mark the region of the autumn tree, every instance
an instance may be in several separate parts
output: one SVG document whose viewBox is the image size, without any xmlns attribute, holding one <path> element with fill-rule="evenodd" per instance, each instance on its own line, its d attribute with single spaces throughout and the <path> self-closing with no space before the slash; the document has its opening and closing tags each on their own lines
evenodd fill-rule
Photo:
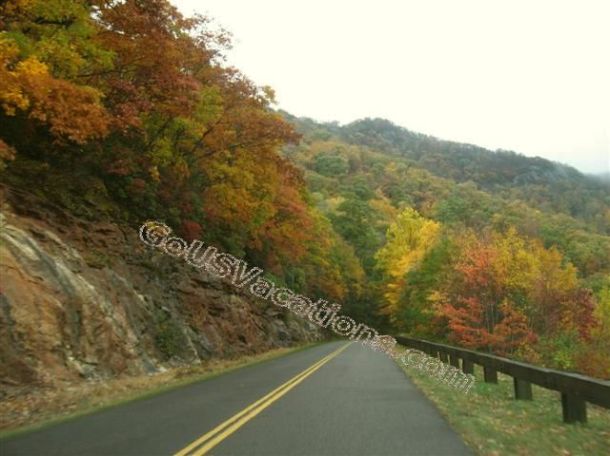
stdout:
<svg viewBox="0 0 610 456">
<path fill-rule="evenodd" d="M 389 226 L 386 236 L 386 244 L 377 252 L 376 256 L 378 267 L 383 271 L 386 278 L 385 283 L 385 293 L 386 303 L 383 307 L 383 312 L 390 316 L 391 321 L 395 321 L 399 311 L 399 299 L 405 286 L 408 286 L 405 279 L 406 274 L 415 267 L 424 257 L 426 253 L 435 243 L 439 234 L 440 224 L 431 220 L 426 219 L 418 214 L 414 209 L 406 208 L 399 215 L 395 222 Z"/>
<path fill-rule="evenodd" d="M 483 349 L 506 354 L 521 350 L 527 352 L 537 340 L 546 347 L 539 352 L 546 352 L 548 359 L 557 362 L 565 356 L 574 355 L 562 353 L 563 348 L 553 342 L 575 336 L 575 341 L 587 339 L 594 322 L 591 295 L 589 291 L 581 287 L 574 267 L 563 259 L 555 248 L 547 249 L 538 241 L 521 237 L 514 229 L 509 229 L 504 233 L 491 232 L 482 237 L 470 233 L 462 237 L 459 256 L 455 264 L 453 277 L 442 289 L 437 312 L 439 316 L 446 319 L 451 339 L 467 347 Z"/>
<path fill-rule="evenodd" d="M 101 138 L 108 132 L 110 116 L 102 102 L 104 92 L 78 77 L 85 71 L 103 71 L 111 66 L 111 53 L 95 43 L 96 27 L 86 2 L 51 0 L 8 0 L 0 6 L 0 16 L 2 20 L 0 36 L 0 94 L 1 118 L 4 125 L 2 135 L 12 148 L 24 140 L 18 133 L 17 128 L 33 129 L 39 127 L 46 127 L 55 140 L 70 141 L 83 145 L 88 139 Z"/>
</svg>

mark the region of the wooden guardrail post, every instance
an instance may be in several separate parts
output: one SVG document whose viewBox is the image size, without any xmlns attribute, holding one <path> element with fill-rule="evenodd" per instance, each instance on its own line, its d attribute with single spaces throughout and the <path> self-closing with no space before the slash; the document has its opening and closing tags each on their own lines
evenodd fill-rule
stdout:
<svg viewBox="0 0 610 456">
<path fill-rule="evenodd" d="M 498 383 L 497 371 L 491 367 L 483 366 L 484 374 L 484 381 L 487 383 Z"/>
<path fill-rule="evenodd" d="M 532 390 L 532 386 L 529 382 L 521 380 L 515 377 L 514 379 L 513 377 L 514 385 L 515 399 L 520 400 L 532 400 L 533 398 Z"/>
<path fill-rule="evenodd" d="M 460 360 L 458 356 L 454 355 L 450 355 L 450 365 L 459 369 L 460 367 Z"/>
<path fill-rule="evenodd" d="M 464 359 L 462 361 L 462 369 L 464 373 L 469 374 L 474 374 L 474 363 L 471 361 Z"/>
<path fill-rule="evenodd" d="M 580 422 L 587 422 L 586 403 L 581 397 L 573 394 L 561 393 L 563 417 L 563 421 L 567 423 Z"/>
<path fill-rule="evenodd" d="M 440 353 L 440 359 L 443 363 L 447 363 L 448 361 L 448 356 L 446 352 L 442 351 Z"/>
</svg>

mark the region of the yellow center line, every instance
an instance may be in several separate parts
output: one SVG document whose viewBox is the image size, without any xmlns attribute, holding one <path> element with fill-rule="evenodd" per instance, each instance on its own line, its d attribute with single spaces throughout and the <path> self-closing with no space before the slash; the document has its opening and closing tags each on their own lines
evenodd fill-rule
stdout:
<svg viewBox="0 0 610 456">
<path fill-rule="evenodd" d="M 175 454 L 175 456 L 186 456 L 187 454 L 198 455 L 202 455 L 219 443 L 257 415 L 262 411 L 289 391 L 318 369 L 345 350 L 350 344 L 348 343 L 330 354 L 326 356 L 255 402 L 219 425 L 196 440 Z"/>
</svg>

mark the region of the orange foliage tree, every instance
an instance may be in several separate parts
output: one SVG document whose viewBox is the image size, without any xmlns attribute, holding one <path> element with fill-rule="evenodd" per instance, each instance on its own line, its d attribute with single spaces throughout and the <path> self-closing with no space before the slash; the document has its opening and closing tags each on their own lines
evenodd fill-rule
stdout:
<svg viewBox="0 0 610 456">
<path fill-rule="evenodd" d="M 439 293 L 441 297 L 437 309 L 437 315 L 446 319 L 451 339 L 465 346 L 505 354 L 517 352 L 531 353 L 533 345 L 541 338 L 547 341 L 574 333 L 581 340 L 586 340 L 594 323 L 592 315 L 593 303 L 589 291 L 580 287 L 575 268 L 570 263 L 565 261 L 557 250 L 544 248 L 539 241 L 521 238 L 513 228 L 503 233 L 490 233 L 483 237 L 467 234 L 461 238 L 461 253 L 454 267 L 452 278 Z"/>
</svg>

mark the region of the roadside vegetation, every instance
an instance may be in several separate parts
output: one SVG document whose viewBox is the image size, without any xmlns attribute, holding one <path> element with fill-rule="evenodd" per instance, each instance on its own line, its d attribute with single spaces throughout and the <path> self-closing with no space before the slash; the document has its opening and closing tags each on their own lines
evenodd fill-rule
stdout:
<svg viewBox="0 0 610 456">
<path fill-rule="evenodd" d="M 533 401 L 514 400 L 512 377 L 498 373 L 498 384 L 484 383 L 482 368 L 475 367 L 476 383 L 467 395 L 438 382 L 414 368 L 401 366 L 420 390 L 434 403 L 450 424 L 477 454 L 498 456 L 533 455 L 607 456 L 610 451 L 610 411 L 587 403 L 588 422 L 584 424 L 563 424 L 560 398 L 559 393 L 533 385 Z"/>
</svg>

